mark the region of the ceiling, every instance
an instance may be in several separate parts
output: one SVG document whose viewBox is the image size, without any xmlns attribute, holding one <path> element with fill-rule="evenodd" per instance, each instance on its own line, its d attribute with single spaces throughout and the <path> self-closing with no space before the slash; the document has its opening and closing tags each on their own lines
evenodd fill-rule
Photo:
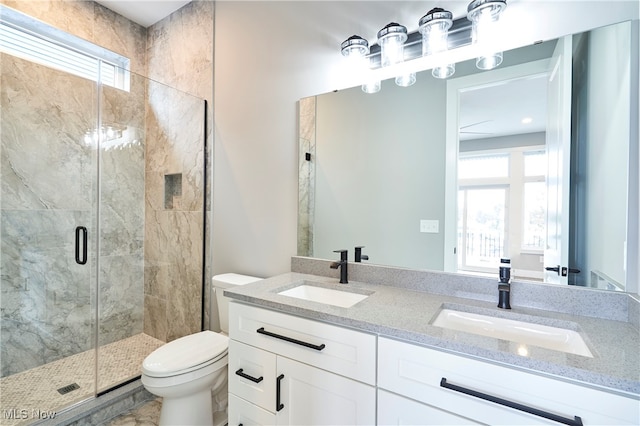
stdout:
<svg viewBox="0 0 640 426">
<path fill-rule="evenodd" d="M 538 76 L 533 78 L 526 78 L 506 81 L 499 84 L 477 88 L 463 92 L 460 97 L 460 109 L 459 113 L 460 129 L 460 140 L 467 140 L 537 132 L 544 132 L 546 128 L 547 86 L 547 76 Z M 523 123 L 524 118 L 530 119 L 531 121 Z"/>
<path fill-rule="evenodd" d="M 96 2 L 131 20 L 145 27 L 149 27 L 192 1 L 190 0 L 96 0 Z"/>
</svg>

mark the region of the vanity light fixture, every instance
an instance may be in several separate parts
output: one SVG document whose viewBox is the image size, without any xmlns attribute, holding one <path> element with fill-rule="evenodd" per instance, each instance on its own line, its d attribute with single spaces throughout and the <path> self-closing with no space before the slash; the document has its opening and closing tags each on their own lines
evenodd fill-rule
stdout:
<svg viewBox="0 0 640 426">
<path fill-rule="evenodd" d="M 346 40 L 341 44 L 341 51 L 342 55 L 350 59 L 357 61 L 363 61 L 370 52 L 368 41 L 361 37 L 357 35 L 353 35 Z"/>
<path fill-rule="evenodd" d="M 482 70 L 489 70 L 501 65 L 503 58 L 503 52 L 494 52 L 491 48 L 494 44 L 498 35 L 497 30 L 497 26 L 501 13 L 506 7 L 506 0 L 474 0 L 468 5 L 467 12 L 467 17 L 472 23 L 472 43 L 479 45 L 483 52 L 476 58 L 476 67 Z"/>
<path fill-rule="evenodd" d="M 341 53 L 352 62 L 354 66 L 368 73 L 370 72 L 368 65 L 370 59 L 368 56 L 370 52 L 368 41 L 358 35 L 354 35 L 345 40 L 341 45 Z M 362 90 L 366 93 L 375 93 L 381 90 L 381 82 L 378 80 L 371 80 L 362 85 Z"/>
<path fill-rule="evenodd" d="M 377 35 L 381 53 L 381 66 L 384 67 L 395 65 L 404 62 L 404 45 L 408 37 L 406 27 L 395 22 L 391 22 L 379 31 Z M 395 77 L 396 84 L 403 87 L 408 87 L 415 83 L 416 79 L 416 73 L 415 72 Z"/>
<path fill-rule="evenodd" d="M 380 91 L 381 87 L 381 81 L 379 80 L 372 79 L 372 80 L 363 84 L 361 88 L 363 92 L 370 94 L 376 93 Z"/>
<path fill-rule="evenodd" d="M 419 31 L 422 36 L 422 55 L 425 56 L 442 52 L 448 50 L 448 33 L 453 23 L 453 17 L 452 13 L 441 8 L 434 8 L 419 20 Z M 455 72 L 455 64 L 446 64 L 432 69 L 432 75 L 436 78 L 444 79 L 452 76 Z"/>
<path fill-rule="evenodd" d="M 341 44 L 342 55 L 349 58 L 360 58 L 358 67 L 364 71 L 372 73 L 369 79 L 363 78 L 362 90 L 369 94 L 379 92 L 381 85 L 381 79 L 396 73 L 395 81 L 398 86 L 408 87 L 416 82 L 416 69 L 424 65 L 425 61 L 411 61 L 420 58 L 445 53 L 442 57 L 451 56 L 444 52 L 473 44 L 479 53 L 475 64 L 481 70 L 489 70 L 501 65 L 504 53 L 495 51 L 494 47 L 499 41 L 499 21 L 502 11 L 506 8 L 507 0 L 472 0 L 467 7 L 467 15 L 454 20 L 451 12 L 441 8 L 434 8 L 419 20 L 419 29 L 408 33 L 406 27 L 392 21 L 377 33 L 377 43 L 369 46 L 367 40 L 354 35 Z M 435 78 L 445 79 L 455 74 L 455 63 L 450 63 L 433 67 L 432 74 Z M 376 71 L 387 67 L 394 67 L 381 73 Z M 427 58 L 426 63 L 436 63 L 435 59 Z"/>
</svg>

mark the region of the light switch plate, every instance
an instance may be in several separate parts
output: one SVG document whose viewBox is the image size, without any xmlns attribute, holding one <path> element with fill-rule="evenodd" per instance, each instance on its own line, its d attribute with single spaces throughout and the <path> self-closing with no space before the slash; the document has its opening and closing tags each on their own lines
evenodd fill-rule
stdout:
<svg viewBox="0 0 640 426">
<path fill-rule="evenodd" d="M 420 220 L 420 232 L 425 233 L 439 233 L 439 220 Z"/>
</svg>

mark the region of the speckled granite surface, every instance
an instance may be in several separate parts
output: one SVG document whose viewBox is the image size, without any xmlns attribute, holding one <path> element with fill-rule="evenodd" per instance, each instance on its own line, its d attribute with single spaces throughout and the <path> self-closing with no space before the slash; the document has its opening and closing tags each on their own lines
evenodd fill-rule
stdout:
<svg viewBox="0 0 640 426">
<path fill-rule="evenodd" d="M 518 286 L 513 287 L 512 309 L 508 311 L 497 308 L 497 284 L 493 283 L 484 297 L 482 291 L 478 293 L 471 283 L 477 280 L 472 278 L 468 283 L 454 283 L 449 286 L 453 296 L 425 291 L 423 284 L 430 280 L 407 281 L 403 287 L 396 282 L 389 285 L 371 284 L 372 278 L 366 282 L 356 280 L 358 273 L 351 274 L 349 284 L 339 284 L 338 278 L 292 272 L 247 285 L 225 290 L 225 295 L 238 300 L 312 319 L 324 321 L 415 343 L 539 373 L 603 387 L 640 397 L 640 334 L 638 328 L 628 321 L 629 308 L 624 308 L 625 320 L 606 319 L 559 311 L 537 309 L 518 305 L 516 293 Z M 589 358 L 528 345 L 528 356 L 518 355 L 518 349 L 523 344 L 441 328 L 430 325 L 443 307 L 548 325 L 570 328 L 580 332 L 594 356 Z M 361 293 L 374 292 L 367 298 L 348 309 L 279 295 L 280 291 L 296 286 L 304 280 L 309 280 L 320 286 Z M 591 312 L 605 308 L 588 304 Z M 323 265 L 321 260 L 319 267 L 328 269 L 328 262 Z M 534 304 L 542 304 L 543 300 L 533 300 Z M 395 275 L 399 281 L 404 277 Z M 375 269 L 368 265 L 371 273 Z"/>
</svg>

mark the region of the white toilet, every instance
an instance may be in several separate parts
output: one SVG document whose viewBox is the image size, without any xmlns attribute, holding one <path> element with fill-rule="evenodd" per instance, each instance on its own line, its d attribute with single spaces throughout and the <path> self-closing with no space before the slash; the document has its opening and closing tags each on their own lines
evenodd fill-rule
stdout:
<svg viewBox="0 0 640 426">
<path fill-rule="evenodd" d="M 260 280 L 259 278 L 230 273 L 213 276 L 212 284 L 216 296 L 221 332 L 203 331 L 177 339 L 162 346 L 147 356 L 143 362 L 141 380 L 146 389 L 153 394 L 163 397 L 160 419 L 160 425 L 211 425 L 215 422 L 212 402 L 212 395 L 219 401 L 223 401 L 222 406 L 217 407 L 216 422 L 224 425 L 226 420 L 228 345 L 228 298 L 223 296 L 223 290 L 232 286 L 246 284 Z"/>
</svg>

